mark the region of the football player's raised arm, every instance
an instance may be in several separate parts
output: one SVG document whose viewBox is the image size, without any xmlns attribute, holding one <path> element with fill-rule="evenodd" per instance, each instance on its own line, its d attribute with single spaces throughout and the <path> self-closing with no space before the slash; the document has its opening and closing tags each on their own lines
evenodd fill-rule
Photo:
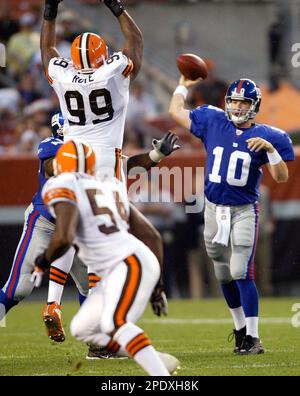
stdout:
<svg viewBox="0 0 300 396">
<path fill-rule="evenodd" d="M 46 258 L 50 263 L 57 259 L 66 253 L 71 246 L 74 240 L 79 220 L 79 212 L 77 206 L 71 203 L 67 202 L 58 202 L 54 205 L 54 209 L 56 217 L 56 225 L 55 230 L 48 247 L 45 253 Z"/>
<path fill-rule="evenodd" d="M 134 79 L 138 73 L 141 67 L 143 58 L 143 50 L 144 46 L 142 33 L 134 21 L 125 10 L 124 13 L 119 17 L 119 21 L 123 34 L 125 38 L 125 44 L 122 52 L 133 62 L 134 68 L 131 74 L 131 79 Z"/>
<path fill-rule="evenodd" d="M 169 113 L 172 118 L 180 125 L 185 128 L 190 129 L 191 125 L 190 115 L 190 111 L 189 110 L 185 108 L 185 99 L 182 93 L 178 92 L 177 94 L 176 91 L 175 91 L 171 99 L 169 110 Z"/>
<path fill-rule="evenodd" d="M 125 9 L 123 4 L 121 0 L 103 0 L 104 3 L 111 11 L 118 20 L 123 34 L 125 38 L 125 44 L 122 52 L 133 62 L 134 68 L 131 74 L 131 80 L 137 75 L 142 64 L 143 52 L 143 36 L 140 30 L 134 21 Z"/>
<path fill-rule="evenodd" d="M 42 25 L 41 31 L 40 42 L 41 56 L 43 65 L 45 70 L 47 70 L 50 60 L 55 57 L 59 57 L 60 55 L 56 47 L 55 20 L 57 15 L 57 11 L 58 5 L 61 0 L 45 0 L 45 7 Z"/>
<path fill-rule="evenodd" d="M 198 83 L 202 78 L 194 81 L 185 79 L 183 75 L 179 79 L 179 84 L 174 92 L 170 102 L 169 113 L 172 118 L 180 125 L 190 130 L 191 127 L 190 112 L 189 110 L 185 108 L 185 101 L 187 97 L 188 93 L 188 88 Z"/>
</svg>

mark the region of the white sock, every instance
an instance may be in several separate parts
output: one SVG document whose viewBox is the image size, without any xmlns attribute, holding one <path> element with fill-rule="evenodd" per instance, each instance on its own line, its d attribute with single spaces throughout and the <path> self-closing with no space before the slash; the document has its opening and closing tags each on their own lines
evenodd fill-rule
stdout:
<svg viewBox="0 0 300 396">
<path fill-rule="evenodd" d="M 47 298 L 48 303 L 56 301 L 59 305 L 61 302 L 62 295 L 67 278 L 72 266 L 73 261 L 75 252 L 73 245 L 63 256 L 56 260 L 51 264 L 49 277 L 48 300 Z"/>
<path fill-rule="evenodd" d="M 49 280 L 48 297 L 47 302 L 49 303 L 56 302 L 59 304 L 61 304 L 61 300 L 64 288 L 64 285 L 59 284 L 56 282 Z"/>
<path fill-rule="evenodd" d="M 156 351 L 150 343 L 150 341 L 145 333 L 137 326 L 131 323 L 126 323 L 118 329 L 113 338 L 120 346 L 127 350 L 129 354 L 146 372 L 152 376 L 168 376 L 170 375 L 164 364 Z"/>
<path fill-rule="evenodd" d="M 246 317 L 246 333 L 247 335 L 251 335 L 252 337 L 259 338 L 258 331 L 258 317 Z"/>
<path fill-rule="evenodd" d="M 243 308 L 242 309 L 242 306 L 233 309 L 229 308 L 230 311 L 234 322 L 234 326 L 236 330 L 239 330 L 246 326 L 246 320 Z"/>
<path fill-rule="evenodd" d="M 170 374 L 162 361 L 159 356 L 157 352 L 152 345 L 147 345 L 149 346 L 145 347 L 136 353 L 133 358 L 142 368 L 152 376 L 170 376 Z"/>
</svg>

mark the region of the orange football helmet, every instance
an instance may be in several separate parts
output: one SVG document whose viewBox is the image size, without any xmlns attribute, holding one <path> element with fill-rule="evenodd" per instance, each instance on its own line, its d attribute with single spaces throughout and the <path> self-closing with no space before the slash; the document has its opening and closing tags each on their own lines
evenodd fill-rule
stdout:
<svg viewBox="0 0 300 396">
<path fill-rule="evenodd" d="M 108 56 L 108 50 L 105 41 L 99 35 L 92 33 L 87 32 L 83 33 L 76 37 L 72 44 L 71 49 L 71 57 L 75 68 L 81 70 L 87 70 L 96 69 L 100 67 Z"/>
<path fill-rule="evenodd" d="M 96 160 L 95 154 L 93 150 L 90 145 L 81 141 L 77 140 L 71 140 L 61 146 L 56 155 L 53 165 L 54 169 L 54 173 L 56 176 L 62 173 L 67 172 L 77 172 L 86 173 L 90 175 L 94 175 Z"/>
</svg>

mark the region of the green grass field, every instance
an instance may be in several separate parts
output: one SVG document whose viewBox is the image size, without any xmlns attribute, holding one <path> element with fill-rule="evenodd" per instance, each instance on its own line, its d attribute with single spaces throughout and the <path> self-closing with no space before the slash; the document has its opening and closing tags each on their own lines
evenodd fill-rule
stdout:
<svg viewBox="0 0 300 396">
<path fill-rule="evenodd" d="M 270 375 L 274 376 L 291 375 L 300 375 L 300 327 L 296 328 L 291 326 L 292 306 L 297 300 L 287 299 L 262 299 L 260 309 L 261 314 L 260 333 L 266 351 L 265 355 L 251 356 L 235 356 L 232 352 L 234 343 L 228 343 L 227 337 L 233 328 L 223 300 L 174 300 L 169 303 L 169 314 L 167 318 L 158 318 L 148 309 L 138 324 L 148 333 L 158 351 L 173 353 L 181 362 L 181 369 L 178 375 L 189 376 L 253 375 L 257 376 Z M 77 302 L 66 302 L 63 307 L 63 321 L 67 335 L 66 341 L 60 345 L 47 340 L 41 318 L 42 303 L 22 303 L 8 314 L 5 328 L 0 328 L 0 375 L 65 375 L 79 376 L 88 375 L 107 376 L 144 375 L 143 371 L 131 360 L 107 360 L 87 361 L 85 358 L 87 347 L 70 336 L 67 326 L 78 308 Z"/>
</svg>

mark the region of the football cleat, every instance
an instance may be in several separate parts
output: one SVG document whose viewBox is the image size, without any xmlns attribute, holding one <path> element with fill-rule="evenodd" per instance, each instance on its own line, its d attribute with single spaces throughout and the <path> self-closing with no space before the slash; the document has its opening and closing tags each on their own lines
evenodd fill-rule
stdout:
<svg viewBox="0 0 300 396">
<path fill-rule="evenodd" d="M 256 338 L 249 335 L 246 335 L 243 342 L 242 346 L 239 352 L 238 353 L 239 355 L 243 355 L 260 354 L 264 353 L 264 349 L 259 338 Z"/>
<path fill-rule="evenodd" d="M 48 337 L 52 340 L 56 342 L 63 342 L 65 339 L 65 332 L 62 326 L 61 319 L 61 309 L 59 304 L 55 302 L 54 302 L 50 304 L 46 304 L 43 310 L 43 320 L 45 324 L 47 331 Z"/>
<path fill-rule="evenodd" d="M 86 357 L 87 360 L 108 359 L 128 359 L 128 356 L 121 356 L 114 352 L 109 351 L 109 350 L 106 346 L 102 347 L 93 345 L 89 345 L 89 348 L 88 353 Z"/>
<path fill-rule="evenodd" d="M 177 375 L 177 371 L 181 368 L 179 360 L 177 358 L 170 354 L 166 353 L 157 352 L 160 358 L 171 375 Z"/>
<path fill-rule="evenodd" d="M 245 325 L 242 329 L 238 330 L 233 329 L 233 331 L 228 337 L 228 342 L 231 342 L 234 336 L 235 339 L 235 347 L 233 351 L 234 353 L 238 353 L 240 350 L 242 346 L 244 339 L 246 335 L 246 327 Z"/>
</svg>

